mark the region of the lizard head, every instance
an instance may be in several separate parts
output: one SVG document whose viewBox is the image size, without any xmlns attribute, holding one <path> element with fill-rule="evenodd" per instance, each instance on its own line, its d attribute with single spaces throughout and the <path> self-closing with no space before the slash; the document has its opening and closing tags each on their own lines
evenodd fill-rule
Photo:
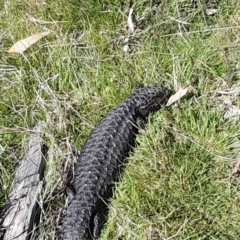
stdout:
<svg viewBox="0 0 240 240">
<path fill-rule="evenodd" d="M 134 91 L 131 96 L 135 100 L 137 111 L 143 116 L 147 116 L 152 112 L 159 110 L 169 97 L 170 93 L 166 88 L 160 87 L 143 87 L 145 88 L 140 88 Z"/>
</svg>

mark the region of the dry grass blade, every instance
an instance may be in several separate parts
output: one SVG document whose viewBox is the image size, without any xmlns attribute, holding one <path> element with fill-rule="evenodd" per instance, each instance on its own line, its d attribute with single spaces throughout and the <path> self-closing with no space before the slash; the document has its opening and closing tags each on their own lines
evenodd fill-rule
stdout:
<svg viewBox="0 0 240 240">
<path fill-rule="evenodd" d="M 216 92 L 220 94 L 227 95 L 233 95 L 231 94 L 235 95 L 239 95 L 240 93 L 240 88 L 236 88 L 238 89 L 235 89 L 231 91 L 227 91 L 217 90 Z"/>
</svg>

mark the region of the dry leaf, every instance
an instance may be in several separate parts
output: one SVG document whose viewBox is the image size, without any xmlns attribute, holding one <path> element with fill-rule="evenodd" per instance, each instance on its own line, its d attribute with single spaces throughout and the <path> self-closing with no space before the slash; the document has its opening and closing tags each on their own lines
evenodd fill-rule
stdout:
<svg viewBox="0 0 240 240">
<path fill-rule="evenodd" d="M 46 32 L 37 33 L 37 34 L 31 36 L 24 39 L 20 40 L 13 45 L 8 51 L 8 53 L 22 53 L 32 45 L 34 44 L 42 38 L 50 34 L 50 31 L 46 31 Z"/>
<path fill-rule="evenodd" d="M 166 105 L 167 106 L 169 106 L 181 99 L 188 91 L 189 90 L 189 86 L 185 88 L 180 88 L 175 94 L 170 97 Z"/>
<path fill-rule="evenodd" d="M 233 170 L 230 176 L 231 177 L 235 174 L 237 174 L 240 170 L 240 159 L 237 160 L 239 161 L 237 161 Z"/>
<path fill-rule="evenodd" d="M 128 46 L 127 44 L 123 46 L 123 50 L 125 53 L 129 51 L 130 51 L 130 49 L 129 44 Z"/>
<path fill-rule="evenodd" d="M 237 116 L 239 117 L 240 115 L 240 108 L 234 105 L 230 106 L 229 106 L 227 111 L 225 112 L 224 117 L 225 119 L 229 119 Z"/>
<path fill-rule="evenodd" d="M 208 16 L 213 15 L 216 13 L 217 13 L 217 9 L 206 9 L 205 11 Z"/>
<path fill-rule="evenodd" d="M 132 17 L 133 9 L 131 8 L 129 12 L 129 13 L 127 21 L 129 30 L 129 32 L 131 35 L 134 31 L 134 25 L 133 27 Z"/>
</svg>

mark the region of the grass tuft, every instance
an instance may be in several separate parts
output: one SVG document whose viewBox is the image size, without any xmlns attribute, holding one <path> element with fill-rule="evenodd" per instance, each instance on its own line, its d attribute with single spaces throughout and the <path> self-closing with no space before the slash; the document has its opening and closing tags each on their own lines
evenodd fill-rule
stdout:
<svg viewBox="0 0 240 240">
<path fill-rule="evenodd" d="M 111 202 L 108 220 L 102 234 L 102 239 L 239 239 L 239 176 L 229 176 L 239 157 L 240 137 L 238 116 L 227 119 L 225 114 L 233 108 L 239 109 L 239 101 L 238 94 L 222 94 L 218 91 L 233 91 L 239 88 L 239 40 L 238 35 L 240 22 L 238 1 L 227 2 L 222 0 L 170 1 L 148 1 L 142 0 L 132 1 L 64 1 L 25 0 L 21 1 L 5 1 L 0 9 L 0 175 L 0 207 L 5 204 L 15 171 L 24 155 L 24 151 L 27 145 L 28 132 L 40 120 L 47 122 L 45 142 L 49 149 L 43 189 L 39 201 L 41 210 L 40 223 L 33 231 L 32 239 L 58 239 L 63 216 L 66 210 L 66 201 L 65 187 L 72 180 L 76 158 L 74 153 L 81 148 L 90 132 L 103 115 L 127 97 L 137 87 L 151 85 L 163 85 L 171 89 L 192 84 L 194 88 L 194 92 L 170 108 L 164 109 L 149 118 L 148 125 L 137 139 L 138 145 L 130 158 L 120 182 L 116 184 L 116 192 Z M 11 55 L 6 52 L 18 40 L 49 29 L 52 33 L 31 47 L 21 55 Z M 128 36 L 127 19 L 130 7 L 134 8 L 133 21 L 136 32 L 133 36 Z M 123 50 L 127 37 L 130 50 L 126 54 Z M 208 9 L 216 9 L 216 14 L 207 15 Z"/>
</svg>

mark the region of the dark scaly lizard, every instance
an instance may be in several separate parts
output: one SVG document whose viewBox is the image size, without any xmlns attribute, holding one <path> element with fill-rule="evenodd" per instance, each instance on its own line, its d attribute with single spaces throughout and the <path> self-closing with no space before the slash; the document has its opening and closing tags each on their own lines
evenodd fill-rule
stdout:
<svg viewBox="0 0 240 240">
<path fill-rule="evenodd" d="M 100 234 L 100 217 L 101 209 L 106 203 L 108 198 L 112 196 L 113 188 L 113 182 L 117 181 L 123 165 L 131 150 L 135 144 L 135 137 L 138 132 L 139 128 L 145 124 L 149 114 L 160 109 L 167 99 L 169 95 L 169 90 L 159 87 L 146 87 L 135 90 L 128 99 L 121 103 L 111 111 L 104 116 L 94 129 L 86 141 L 80 153 L 76 166 L 74 182 L 74 192 L 68 208 L 67 213 L 63 221 L 62 232 L 62 236 L 64 240 L 82 240 L 94 238 L 98 238 Z"/>
</svg>

